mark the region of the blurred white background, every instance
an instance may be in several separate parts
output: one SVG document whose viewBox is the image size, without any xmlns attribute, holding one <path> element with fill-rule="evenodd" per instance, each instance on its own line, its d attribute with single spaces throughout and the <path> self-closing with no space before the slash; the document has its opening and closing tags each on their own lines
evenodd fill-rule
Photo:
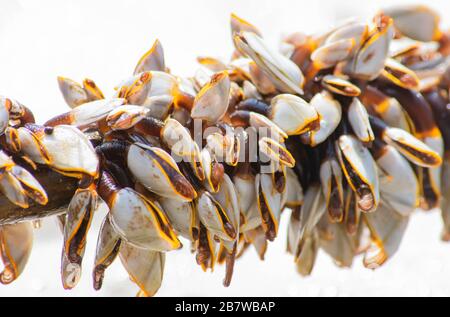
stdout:
<svg viewBox="0 0 450 317">
<path fill-rule="evenodd" d="M 79 81 L 86 77 L 94 79 L 107 95 L 117 83 L 131 74 L 138 59 L 149 49 L 156 38 L 160 39 L 164 47 L 167 64 L 175 74 L 192 75 L 196 68 L 195 56 L 208 55 L 227 58 L 232 50 L 229 27 L 229 14 L 234 12 L 258 26 L 270 42 L 275 45 L 282 34 L 299 30 L 309 32 L 322 30 L 345 18 L 357 16 L 367 20 L 377 9 L 389 5 L 393 1 L 343 0 L 290 1 L 286 0 L 184 0 L 145 1 L 79 0 L 0 0 L 0 94 L 15 98 L 32 108 L 39 122 L 67 109 L 56 84 L 56 76 L 63 75 Z M 440 242 L 441 221 L 438 212 L 417 213 L 413 216 L 402 245 L 396 256 L 383 267 L 373 272 L 363 268 L 360 257 L 356 259 L 352 269 L 338 269 L 326 254 L 320 253 L 312 277 L 302 278 L 296 273 L 292 258 L 285 253 L 286 216 L 282 219 L 280 237 L 269 248 L 264 262 L 259 261 L 253 249 L 237 262 L 232 283 L 228 289 L 222 286 L 223 268 L 219 266 L 214 273 L 203 273 L 188 248 L 168 253 L 164 281 L 157 296 L 344 296 L 429 295 L 433 296 L 450 295 L 450 245 Z M 104 212 L 97 213 L 88 241 L 82 280 L 73 291 L 64 291 L 59 280 L 60 254 L 62 239 L 54 219 L 45 219 L 42 229 L 36 231 L 35 247 L 25 272 L 16 282 L 8 286 L 0 286 L 0 296 L 133 296 L 137 289 L 128 279 L 118 260 L 107 270 L 103 289 L 96 293 L 91 286 L 91 271 L 96 241 L 96 232 Z M 444 21 L 450 21 L 450 1 L 421 1 L 439 10 Z M 395 1 L 395 4 L 419 2 Z"/>
</svg>

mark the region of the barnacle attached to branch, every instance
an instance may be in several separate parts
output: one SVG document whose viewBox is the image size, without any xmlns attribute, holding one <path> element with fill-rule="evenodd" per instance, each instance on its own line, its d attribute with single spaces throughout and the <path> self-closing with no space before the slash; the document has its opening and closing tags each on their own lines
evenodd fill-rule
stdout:
<svg viewBox="0 0 450 317">
<path fill-rule="evenodd" d="M 229 62 L 206 56 L 199 58 L 199 71 L 192 77 L 177 77 L 167 68 L 162 45 L 158 40 L 139 61 L 130 77 L 122 81 L 108 98 L 89 78 L 80 83 L 64 77 L 58 77 L 59 87 L 70 110 L 50 119 L 43 124 L 36 124 L 30 110 L 15 100 L 0 97 L 0 191 L 15 206 L 0 207 L 0 250 L 5 269 L 0 275 L 0 283 L 11 283 L 24 269 L 32 244 L 32 228 L 28 220 L 67 208 L 67 213 L 60 217 L 64 234 L 61 275 L 64 288 L 74 288 L 80 279 L 87 235 L 98 205 L 103 203 L 110 209 L 99 231 L 93 274 L 94 289 L 100 289 L 108 268 L 118 256 L 139 290 L 138 295 L 153 296 L 162 284 L 166 253 L 189 244 L 198 265 L 205 271 L 220 263 L 226 265 L 225 286 L 230 285 L 236 260 L 252 245 L 262 260 L 268 247 L 285 229 L 280 227 L 280 218 L 289 213 L 287 251 L 293 255 L 297 271 L 302 275 L 311 274 L 319 248 L 323 249 L 340 266 L 350 266 L 359 253 L 364 253 L 363 265 L 374 270 L 392 257 L 399 248 L 411 214 L 418 206 L 428 210 L 440 205 L 444 224 L 443 240 L 450 240 L 450 100 L 449 33 L 441 30 L 437 13 L 423 6 L 410 6 L 382 10 L 369 22 L 352 21 L 318 35 L 292 34 L 283 39 L 281 53 L 267 44 L 262 34 L 255 26 L 233 14 L 231 18 L 232 41 L 236 49 Z"/>
</svg>

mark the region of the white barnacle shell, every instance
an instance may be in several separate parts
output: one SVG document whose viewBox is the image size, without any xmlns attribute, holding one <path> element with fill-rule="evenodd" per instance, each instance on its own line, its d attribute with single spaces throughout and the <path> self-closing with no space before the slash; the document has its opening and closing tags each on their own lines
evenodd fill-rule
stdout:
<svg viewBox="0 0 450 317">
<path fill-rule="evenodd" d="M 385 61 L 388 56 L 390 43 L 393 37 L 394 32 L 392 19 L 387 16 L 379 16 L 378 18 L 377 24 L 370 32 L 368 36 L 362 44 L 351 60 L 346 63 L 345 71 L 351 76 L 367 80 L 371 80 L 376 78 L 384 68 Z"/>
<path fill-rule="evenodd" d="M 309 139 L 308 143 L 312 146 L 315 146 L 323 142 L 334 132 L 338 125 L 341 120 L 342 114 L 342 108 L 339 102 L 333 98 L 331 94 L 325 91 L 317 94 L 311 99 L 310 104 L 317 112 L 320 117 L 320 125 L 318 130 L 309 131 Z"/>
<path fill-rule="evenodd" d="M 110 210 L 111 223 L 115 229 L 125 241 L 137 247 L 157 251 L 165 251 L 178 249 L 181 245 L 173 230 L 170 226 L 167 218 L 161 208 L 156 202 L 152 202 L 130 188 L 123 188 L 114 195 Z"/>
<path fill-rule="evenodd" d="M 374 141 L 375 137 L 373 132 L 369 121 L 369 117 L 367 111 L 365 107 L 358 98 L 354 98 L 349 107 L 347 114 L 349 122 L 354 132 L 358 139 L 364 143 L 368 143 Z"/>
<path fill-rule="evenodd" d="M 190 201 L 196 197 L 196 193 L 192 186 L 188 181 L 181 173 L 174 159 L 166 152 L 160 148 L 152 147 L 143 144 L 137 143 L 130 146 L 127 156 L 127 164 L 130 171 L 139 182 L 149 190 L 161 196 L 182 201 Z"/>
<path fill-rule="evenodd" d="M 269 77 L 278 90 L 285 93 L 299 94 L 303 94 L 304 77 L 298 66 L 286 57 L 276 51 L 269 48 L 262 38 L 252 32 L 242 32 L 235 36 L 234 39 L 236 47 L 243 53 L 251 57 L 254 61 Z"/>
<path fill-rule="evenodd" d="M 228 107 L 231 84 L 227 71 L 214 74 L 211 79 L 200 91 L 195 98 L 193 107 L 191 113 L 192 118 L 205 120 L 211 122 L 216 122 L 224 115 Z"/>
<path fill-rule="evenodd" d="M 33 242 L 33 228 L 31 222 L 23 222 L 15 224 L 0 226 L 0 248 L 4 265 L 4 269 L 0 274 L 0 282 L 3 284 L 8 284 L 12 282 L 20 276 L 24 269 L 32 250 Z"/>
<path fill-rule="evenodd" d="M 418 207 L 419 201 L 420 190 L 418 181 L 414 171 L 408 162 L 394 147 L 387 145 L 381 156 L 376 160 L 380 170 L 380 192 L 381 198 L 385 204 L 392 207 L 395 211 L 404 216 L 408 216 Z"/>
<path fill-rule="evenodd" d="M 350 186 L 357 195 L 359 207 L 365 212 L 374 210 L 379 203 L 379 179 L 375 161 L 366 147 L 364 147 L 360 141 L 351 135 L 341 135 L 337 142 L 337 153 L 343 171 L 348 181 Z M 366 193 L 362 196 L 361 188 L 370 192 L 370 196 Z"/>
<path fill-rule="evenodd" d="M 311 125 L 319 119 L 317 111 L 303 99 L 297 96 L 289 94 L 280 94 L 273 98 L 271 102 L 271 106 L 269 116 L 269 118 L 285 132 L 289 135 L 297 135 L 303 133 L 310 128 Z"/>
<path fill-rule="evenodd" d="M 157 292 L 161 285 L 163 277 L 165 262 L 165 252 L 158 252 L 150 250 L 138 248 L 132 245 L 125 243 L 121 244 L 119 256 L 122 263 L 129 275 L 131 280 L 139 287 L 142 294 L 146 296 L 152 296 Z"/>
</svg>

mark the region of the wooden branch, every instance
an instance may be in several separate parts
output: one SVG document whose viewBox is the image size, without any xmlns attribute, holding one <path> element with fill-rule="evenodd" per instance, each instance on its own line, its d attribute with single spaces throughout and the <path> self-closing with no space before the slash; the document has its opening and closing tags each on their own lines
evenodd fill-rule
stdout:
<svg viewBox="0 0 450 317">
<path fill-rule="evenodd" d="M 49 199 L 47 205 L 43 206 L 35 203 L 30 200 L 30 208 L 24 209 L 11 203 L 4 195 L 0 194 L 0 225 L 14 223 L 29 220 L 34 220 L 58 214 L 64 213 L 67 206 L 77 187 L 77 179 L 66 177 L 47 168 L 39 167 L 39 169 L 35 171 L 30 171 L 45 189 Z"/>
</svg>

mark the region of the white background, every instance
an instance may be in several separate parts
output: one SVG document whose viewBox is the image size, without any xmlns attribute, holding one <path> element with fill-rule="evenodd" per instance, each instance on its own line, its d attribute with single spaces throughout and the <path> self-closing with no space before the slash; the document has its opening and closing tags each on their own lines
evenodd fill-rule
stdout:
<svg viewBox="0 0 450 317">
<path fill-rule="evenodd" d="M 323 30 L 344 18 L 357 15 L 363 19 L 368 18 L 379 8 L 388 5 L 389 1 L 358 0 L 352 1 L 222 0 L 176 1 L 172 0 L 136 1 L 0 0 L 0 94 L 15 98 L 32 108 L 39 122 L 67 109 L 56 84 L 56 76 L 61 75 L 80 81 L 86 77 L 93 78 L 106 94 L 111 94 L 113 86 L 131 74 L 138 59 L 149 49 L 157 37 L 163 43 L 167 64 L 175 74 L 190 75 L 196 70 L 195 56 L 208 55 L 227 58 L 232 50 L 229 27 L 229 13 L 234 12 L 258 26 L 270 42 L 275 45 L 282 34 L 299 30 L 309 32 Z M 441 221 L 438 212 L 414 214 L 403 243 L 397 255 L 382 268 L 374 272 L 363 268 L 360 257 L 356 259 L 352 269 L 338 269 L 327 255 L 320 253 L 312 277 L 302 278 L 296 273 L 292 258 L 285 253 L 286 216 L 282 219 L 280 235 L 276 242 L 270 243 L 265 262 L 260 262 L 252 249 L 236 263 L 235 272 L 231 287 L 222 288 L 223 268 L 219 267 L 214 273 L 203 273 L 187 248 L 168 254 L 164 282 L 157 296 L 281 296 L 412 295 L 450 295 L 450 245 L 440 242 Z M 0 296 L 127 296 L 136 294 L 136 287 L 129 281 L 118 260 L 107 272 L 103 289 L 96 293 L 91 286 L 91 273 L 97 228 L 105 212 L 96 214 L 87 249 L 82 280 L 73 291 L 64 291 L 59 280 L 59 263 L 62 240 L 54 219 L 48 219 L 36 233 L 35 246 L 26 270 L 16 282 L 8 286 L 0 286 Z M 424 1 L 440 11 L 444 20 L 450 21 L 449 1 Z M 411 1 L 394 1 L 400 4 Z"/>
</svg>

